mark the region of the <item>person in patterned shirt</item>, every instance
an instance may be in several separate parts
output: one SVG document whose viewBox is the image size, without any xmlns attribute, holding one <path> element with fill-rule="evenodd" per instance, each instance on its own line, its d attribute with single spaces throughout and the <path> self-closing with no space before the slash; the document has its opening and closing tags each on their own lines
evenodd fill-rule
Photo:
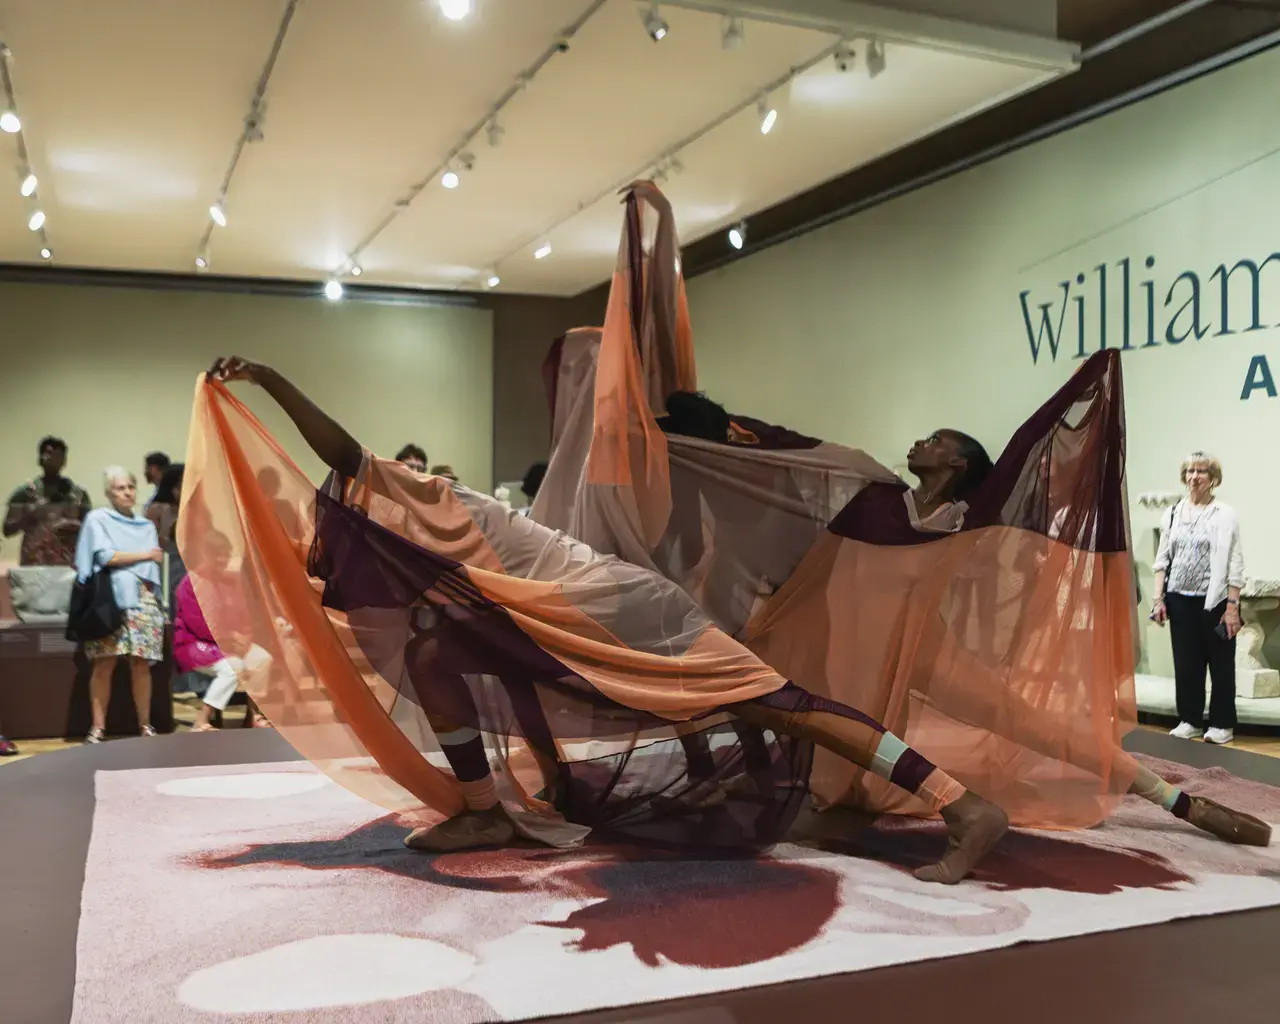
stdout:
<svg viewBox="0 0 1280 1024">
<path fill-rule="evenodd" d="M 16 489 L 10 496 L 2 533 L 7 537 L 23 533 L 20 553 L 20 565 L 72 565 L 81 524 L 91 505 L 87 492 L 61 473 L 67 461 L 67 445 L 61 438 L 47 437 L 39 441 L 38 452 L 42 475 Z"/>
</svg>

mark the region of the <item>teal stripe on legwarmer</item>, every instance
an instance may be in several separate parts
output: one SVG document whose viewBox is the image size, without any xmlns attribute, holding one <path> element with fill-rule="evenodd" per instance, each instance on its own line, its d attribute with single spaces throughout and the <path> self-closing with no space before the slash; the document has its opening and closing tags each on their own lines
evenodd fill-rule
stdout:
<svg viewBox="0 0 1280 1024">
<path fill-rule="evenodd" d="M 885 779 L 890 779 L 894 766 L 903 753 L 908 749 L 907 745 L 896 736 L 886 731 L 881 736 L 872 759 L 871 769 L 874 774 Z"/>
</svg>

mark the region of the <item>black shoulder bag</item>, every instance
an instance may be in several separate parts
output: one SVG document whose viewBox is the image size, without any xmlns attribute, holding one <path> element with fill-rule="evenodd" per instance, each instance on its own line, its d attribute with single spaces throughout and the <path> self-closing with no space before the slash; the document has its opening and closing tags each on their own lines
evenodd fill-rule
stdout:
<svg viewBox="0 0 1280 1024">
<path fill-rule="evenodd" d="M 111 570 L 104 568 L 95 572 L 82 584 L 78 579 L 73 585 L 65 636 L 68 641 L 78 643 L 105 638 L 115 633 L 121 626 L 124 616 L 116 601 L 111 579 Z"/>
</svg>

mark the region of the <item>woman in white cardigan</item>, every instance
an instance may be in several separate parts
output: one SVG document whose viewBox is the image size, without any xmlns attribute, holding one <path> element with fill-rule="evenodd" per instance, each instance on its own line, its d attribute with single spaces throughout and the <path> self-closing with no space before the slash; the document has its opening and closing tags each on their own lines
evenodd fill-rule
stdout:
<svg viewBox="0 0 1280 1024">
<path fill-rule="evenodd" d="M 1239 600 L 1245 577 L 1238 518 L 1231 508 L 1214 498 L 1214 491 L 1222 482 L 1222 468 L 1217 458 L 1195 451 L 1182 464 L 1181 477 L 1188 494 L 1165 514 L 1155 565 L 1155 601 L 1151 617 L 1158 623 L 1170 622 L 1179 723 L 1171 734 L 1188 740 L 1203 736 L 1207 742 L 1222 744 L 1232 742 L 1235 723 L 1235 638 L 1241 627 Z M 1204 729 L 1205 682 L 1206 667 L 1212 680 L 1207 733 Z"/>
</svg>

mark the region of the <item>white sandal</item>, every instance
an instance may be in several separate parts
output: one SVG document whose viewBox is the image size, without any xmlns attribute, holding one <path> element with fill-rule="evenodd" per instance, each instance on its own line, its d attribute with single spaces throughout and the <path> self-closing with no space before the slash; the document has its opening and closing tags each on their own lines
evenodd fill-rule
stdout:
<svg viewBox="0 0 1280 1024">
<path fill-rule="evenodd" d="M 85 738 L 85 744 L 101 744 L 104 740 L 105 734 L 103 729 L 95 728 L 91 728 Z"/>
</svg>

